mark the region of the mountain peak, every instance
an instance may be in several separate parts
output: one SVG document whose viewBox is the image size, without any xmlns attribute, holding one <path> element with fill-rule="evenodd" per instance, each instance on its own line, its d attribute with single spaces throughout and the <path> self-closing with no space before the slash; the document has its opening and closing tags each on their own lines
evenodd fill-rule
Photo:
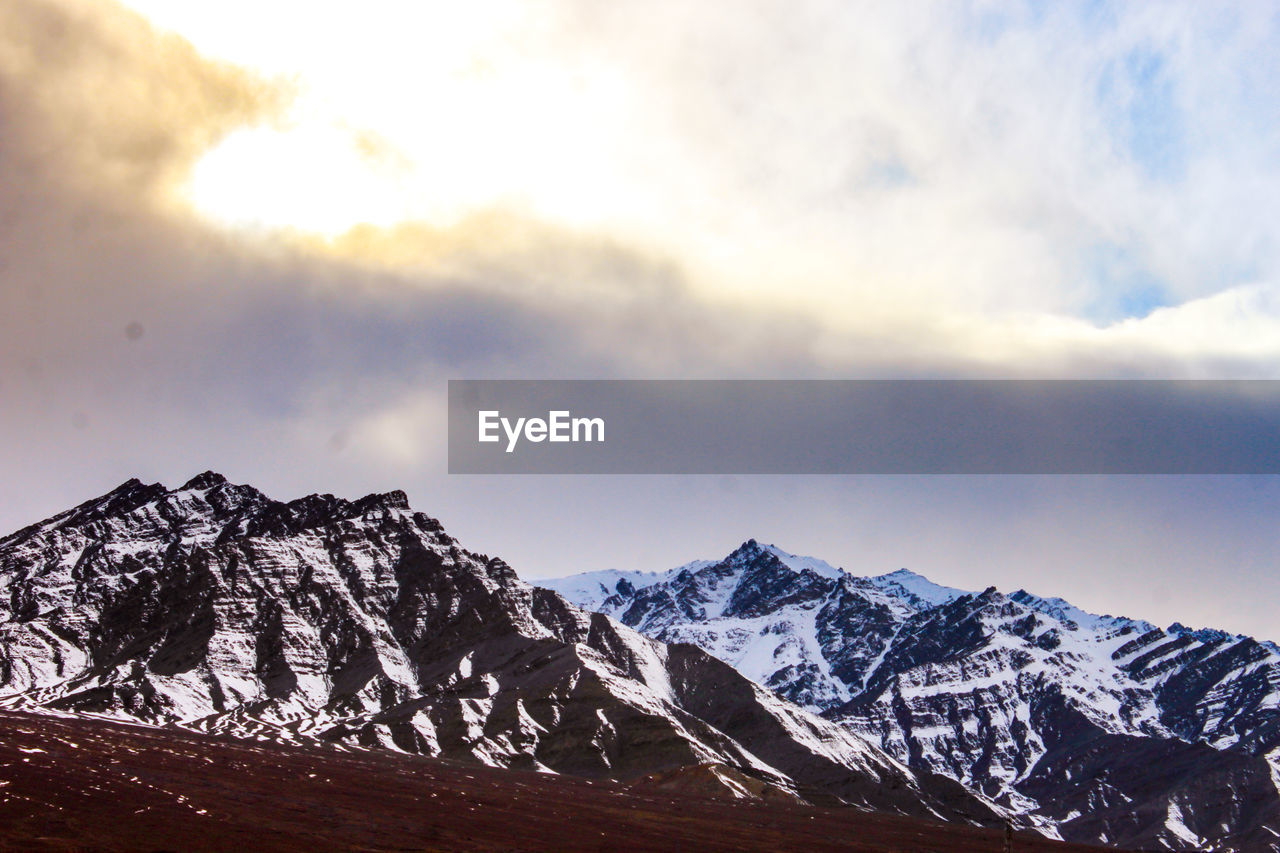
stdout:
<svg viewBox="0 0 1280 853">
<path fill-rule="evenodd" d="M 181 486 L 179 490 L 206 490 L 221 485 L 226 484 L 228 481 L 224 475 L 211 470 L 207 470 L 193 477 Z"/>
<path fill-rule="evenodd" d="M 157 483 L 148 484 L 133 476 L 101 496 L 85 502 L 74 509 L 63 514 L 71 514 L 78 510 L 82 510 L 92 507 L 101 508 L 118 506 L 122 503 L 138 500 L 143 494 L 164 493 L 165 487 Z"/>
<path fill-rule="evenodd" d="M 901 568 L 896 571 L 868 578 L 872 584 L 892 594 L 898 595 L 904 593 L 930 605 L 935 606 L 946 603 L 966 594 L 965 591 L 937 584 L 922 575 L 905 568 Z"/>
<path fill-rule="evenodd" d="M 771 543 L 763 544 L 752 537 L 730 553 L 725 560 L 744 559 L 753 559 L 765 554 L 770 555 L 787 568 L 797 573 L 807 570 L 826 578 L 837 578 L 844 574 L 841 570 L 818 558 L 793 554 Z"/>
<path fill-rule="evenodd" d="M 370 493 L 355 503 L 360 506 L 379 506 L 388 508 L 408 510 L 410 508 L 407 494 L 402 490 L 395 489 L 382 493 Z"/>
<path fill-rule="evenodd" d="M 772 544 L 763 546 L 763 550 L 771 554 L 784 565 L 798 573 L 808 570 L 820 576 L 833 579 L 843 576 L 843 571 L 820 559 L 812 557 L 793 554 L 782 549 Z"/>
</svg>

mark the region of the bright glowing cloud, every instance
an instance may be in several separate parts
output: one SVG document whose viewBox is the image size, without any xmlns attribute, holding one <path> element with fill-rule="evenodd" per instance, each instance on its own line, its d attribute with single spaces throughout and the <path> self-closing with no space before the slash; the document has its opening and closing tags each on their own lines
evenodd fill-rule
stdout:
<svg viewBox="0 0 1280 853">
<path fill-rule="evenodd" d="M 296 127 L 285 130 L 266 128 L 243 129 L 230 134 L 200 160 L 193 169 L 186 189 L 195 208 L 228 224 L 273 229 L 294 229 L 326 235 L 342 234 L 358 222 L 388 226 L 402 220 L 408 214 L 395 184 L 395 175 L 382 171 L 362 157 L 355 137 L 324 125 Z"/>
<path fill-rule="evenodd" d="M 243 130 L 214 147 L 191 176 L 189 200 L 205 215 L 221 222 L 295 228 L 332 237 L 353 226 L 418 222 L 445 228 L 486 210 L 502 209 L 555 225 L 596 233 L 675 260 L 699 290 L 722 298 L 801 309 L 846 332 L 942 317 L 1072 316 L 1100 327 L 1253 282 L 1277 280 L 1280 152 L 1259 118 L 1273 98 L 1278 69 L 1268 37 L 1278 25 L 1265 6 L 954 4 L 751 3 L 713 8 L 683 4 L 427 3 L 316 4 L 285 1 L 219 4 L 134 0 L 129 4 L 214 56 L 297 81 L 298 98 L 277 127 Z"/>
<path fill-rule="evenodd" d="M 234 4 L 215 13 L 205 4 L 139 2 L 132 5 L 214 55 L 296 82 L 297 98 L 277 127 L 243 130 L 215 147 L 195 171 L 187 191 L 197 210 L 223 223 L 297 229 L 333 236 L 357 225 L 417 221 L 439 226 L 453 224 L 480 209 L 502 207 L 578 227 L 625 223 L 643 187 L 630 186 L 611 160 L 626 143 L 622 135 L 627 95 L 613 68 L 570 57 L 566 60 L 521 45 L 522 31 L 539 24 L 532 10 L 511 3 L 443 4 L 372 3 L 354 15 L 348 6 L 296 3 Z"/>
</svg>

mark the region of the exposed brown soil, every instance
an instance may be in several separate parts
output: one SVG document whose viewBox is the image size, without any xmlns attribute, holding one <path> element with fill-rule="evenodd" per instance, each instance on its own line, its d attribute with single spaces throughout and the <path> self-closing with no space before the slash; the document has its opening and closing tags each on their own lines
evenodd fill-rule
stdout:
<svg viewBox="0 0 1280 853">
<path fill-rule="evenodd" d="M 742 802 L 644 792 L 618 785 L 511 770 L 497 770 L 386 752 L 346 752 L 326 746 L 286 746 L 84 719 L 0 711 L 0 847 L 7 850 L 290 851 L 350 850 L 549 851 L 965 851 L 992 853 L 1005 845 L 1000 832 L 838 809 L 811 808 L 775 800 Z M 1066 853 L 1098 849 L 1057 843 L 1019 834 L 1012 845 L 1020 853 Z"/>
</svg>

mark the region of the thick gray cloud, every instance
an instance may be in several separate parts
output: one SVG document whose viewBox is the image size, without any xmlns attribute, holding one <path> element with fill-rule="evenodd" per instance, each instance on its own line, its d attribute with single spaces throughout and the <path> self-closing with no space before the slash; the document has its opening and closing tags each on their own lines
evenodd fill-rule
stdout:
<svg viewBox="0 0 1280 853">
<path fill-rule="evenodd" d="M 170 189 L 199 151 L 231 127 L 266 119 L 289 92 L 234 70 L 206 63 L 175 38 L 158 36 L 132 16 L 58 4 L 27 3 L 6 7 L 0 65 L 6 132 L 0 139 L 0 207 L 3 211 L 0 336 L 0 379 L 7 499 L 0 503 L 0 524 L 11 527 L 80 498 L 121 474 L 232 464 L 246 454 L 250 469 L 315 470 L 314 453 L 326 461 L 338 451 L 356 466 L 401 466 L 405 443 L 431 447 L 432 405 L 449 375 L 618 375 L 659 372 L 813 371 L 809 321 L 710 305 L 693 297 L 677 268 L 606 241 L 535 224 L 486 221 L 445 232 L 421 226 L 382 236 L 376 250 L 341 254 L 311 244 L 223 234 L 173 206 Z M 460 243 L 453 266 L 382 263 L 388 253 Z M 411 454 L 410 478 L 438 474 L 426 451 Z M 517 242 L 502 237 L 503 227 L 533 233 Z"/>
</svg>

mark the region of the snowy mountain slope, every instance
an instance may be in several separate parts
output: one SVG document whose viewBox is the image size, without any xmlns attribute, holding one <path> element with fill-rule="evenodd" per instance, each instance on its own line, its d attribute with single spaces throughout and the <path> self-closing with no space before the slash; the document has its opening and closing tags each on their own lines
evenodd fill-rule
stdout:
<svg viewBox="0 0 1280 853">
<path fill-rule="evenodd" d="M 503 561 L 462 550 L 435 520 L 411 510 L 399 491 L 348 501 L 320 494 L 284 504 L 207 472 L 173 490 L 132 480 L 108 494 L 0 540 L 0 703 L 7 707 L 78 713 L 287 741 L 326 740 L 576 775 L 625 780 L 697 765 L 727 768 L 717 779 L 753 779 L 761 786 L 820 802 L 840 802 L 905 814 L 966 820 L 997 820 L 997 812 L 946 779 L 912 771 L 846 729 L 785 703 L 694 647 L 668 647 L 598 614 L 578 609 L 553 592 L 529 587 Z M 701 679 L 708 672 L 733 703 L 709 705 Z"/>
<path fill-rule="evenodd" d="M 622 589 L 651 586 L 669 579 L 686 567 L 665 572 L 623 572 L 615 570 L 606 570 L 575 575 L 564 578 L 550 579 L 531 579 L 527 582 L 536 586 L 553 590 L 578 606 L 591 610 L 598 610 L 605 600 L 616 593 L 621 583 Z M 706 564 L 697 564 L 698 569 Z"/>
<path fill-rule="evenodd" d="M 1173 626 L 1166 631 L 1139 620 L 1089 614 L 1060 599 L 1038 597 L 1021 589 L 1008 597 L 993 588 L 974 593 L 943 587 L 905 570 L 869 578 L 812 570 L 823 563 L 750 540 L 723 560 L 615 586 L 610 596 L 593 598 L 594 607 L 662 641 L 694 643 L 780 695 L 843 724 L 918 770 L 945 774 L 1013 810 L 1050 820 L 1069 838 L 1147 845 L 1170 849 L 1214 843 L 1234 843 L 1262 827 L 1277 828 L 1271 807 L 1245 808 L 1243 803 L 1276 803 L 1280 745 L 1280 649 L 1245 637 Z M 1053 772 L 1083 760 L 1096 772 L 1127 780 L 1126 809 L 1163 816 L 1160 822 L 1138 826 L 1102 816 L 1100 808 L 1065 810 L 1056 807 L 1089 785 L 1077 776 L 1064 780 Z M 1153 741 L 1180 764 L 1203 768 L 1234 763 L 1215 790 L 1197 786 L 1198 797 L 1239 806 L 1224 823 L 1218 808 L 1198 807 L 1174 779 L 1162 784 L 1146 757 Z M 573 578 L 551 582 L 572 596 Z"/>
</svg>

